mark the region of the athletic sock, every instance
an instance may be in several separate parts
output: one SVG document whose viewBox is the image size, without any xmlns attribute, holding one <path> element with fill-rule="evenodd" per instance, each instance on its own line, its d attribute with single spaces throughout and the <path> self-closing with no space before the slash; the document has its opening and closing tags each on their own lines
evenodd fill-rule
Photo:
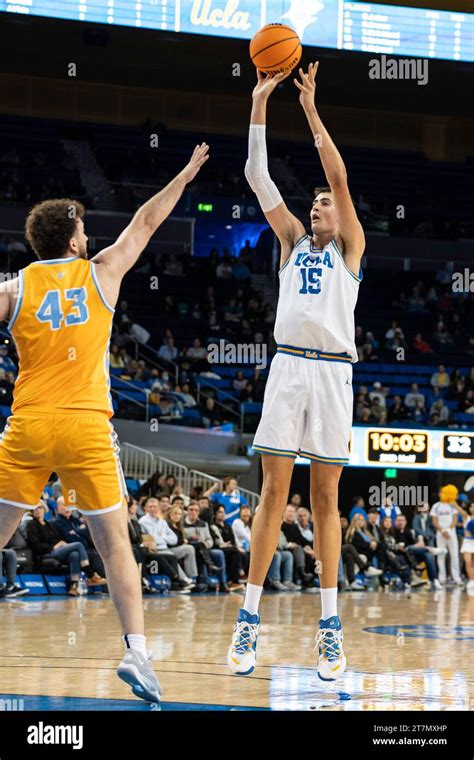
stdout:
<svg viewBox="0 0 474 760">
<path fill-rule="evenodd" d="M 263 590 L 263 586 L 258 586 L 248 583 L 246 588 L 246 592 L 245 599 L 243 607 L 248 613 L 253 615 L 258 613 L 259 606 L 261 595 Z"/>
<path fill-rule="evenodd" d="M 125 634 L 123 637 L 124 644 L 126 649 L 131 649 L 138 652 L 146 659 L 148 655 L 146 647 L 146 639 L 145 635 L 137 634 Z"/>
<path fill-rule="evenodd" d="M 331 617 L 337 616 L 337 587 L 333 588 L 321 588 L 320 590 L 322 609 L 321 615 L 321 619 L 326 620 Z"/>
</svg>

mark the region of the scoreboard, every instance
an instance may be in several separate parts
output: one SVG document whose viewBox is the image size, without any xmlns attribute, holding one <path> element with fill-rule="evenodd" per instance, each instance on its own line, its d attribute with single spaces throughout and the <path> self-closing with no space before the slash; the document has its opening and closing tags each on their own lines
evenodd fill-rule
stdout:
<svg viewBox="0 0 474 760">
<path fill-rule="evenodd" d="M 294 28 L 305 45 L 347 50 L 458 61 L 474 61 L 474 14 L 446 10 L 442 11 L 345 0 L 0 0 L 0 11 L 11 13 L 161 30 L 246 39 L 250 39 L 263 24 L 273 22 L 286 23 Z"/>
<path fill-rule="evenodd" d="M 429 429 L 392 428 L 353 426 L 351 436 L 349 466 L 359 467 L 404 468 L 421 468 L 430 470 L 474 472 L 474 433 L 470 432 Z M 309 460 L 300 457 L 296 459 L 296 464 L 309 464 Z"/>
</svg>

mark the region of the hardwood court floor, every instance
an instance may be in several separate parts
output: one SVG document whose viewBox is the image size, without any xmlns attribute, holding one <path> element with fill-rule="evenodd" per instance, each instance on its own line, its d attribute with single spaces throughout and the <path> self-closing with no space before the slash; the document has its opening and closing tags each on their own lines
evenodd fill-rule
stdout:
<svg viewBox="0 0 474 760">
<path fill-rule="evenodd" d="M 320 607 L 318 594 L 265 594 L 261 606 L 262 625 L 258 643 L 258 666 L 251 677 L 233 677 L 226 667 L 226 653 L 233 624 L 243 596 L 163 596 L 145 599 L 148 642 L 154 653 L 155 666 L 164 690 L 163 709 L 232 709 L 335 710 L 419 710 L 474 709 L 474 598 L 461 589 L 440 592 L 416 591 L 409 599 L 401 593 L 357 592 L 340 594 L 340 614 L 343 621 L 348 669 L 336 686 L 321 683 L 314 671 L 313 640 Z M 0 605 L 1 654 L 0 659 L 0 698 L 23 698 L 24 709 L 150 709 L 145 703 L 135 699 L 114 673 L 122 654 L 119 628 L 112 604 L 106 595 L 97 598 L 35 597 L 4 601 Z"/>
</svg>

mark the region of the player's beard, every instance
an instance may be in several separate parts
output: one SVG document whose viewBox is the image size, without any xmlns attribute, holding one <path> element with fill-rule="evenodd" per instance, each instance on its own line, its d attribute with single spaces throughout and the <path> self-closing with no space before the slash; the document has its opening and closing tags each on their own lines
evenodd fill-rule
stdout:
<svg viewBox="0 0 474 760">
<path fill-rule="evenodd" d="M 87 244 L 84 244 L 79 250 L 79 257 L 87 260 L 88 258 Z"/>
</svg>

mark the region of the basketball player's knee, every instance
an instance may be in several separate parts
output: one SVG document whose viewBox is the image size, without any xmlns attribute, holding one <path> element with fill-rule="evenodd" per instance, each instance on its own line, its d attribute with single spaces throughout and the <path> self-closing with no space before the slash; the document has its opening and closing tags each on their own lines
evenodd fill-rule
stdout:
<svg viewBox="0 0 474 760">
<path fill-rule="evenodd" d="M 283 486 L 276 481 L 271 481 L 263 485 L 260 503 L 258 509 L 263 509 L 271 511 L 275 511 L 276 510 L 281 511 L 286 502 L 286 498 L 284 498 L 285 490 Z"/>
<path fill-rule="evenodd" d="M 338 492 L 337 485 L 333 485 L 330 483 L 312 489 L 312 502 L 315 506 L 317 511 L 320 513 L 330 514 L 334 512 L 337 514 L 338 504 L 338 498 L 337 500 Z"/>
</svg>

